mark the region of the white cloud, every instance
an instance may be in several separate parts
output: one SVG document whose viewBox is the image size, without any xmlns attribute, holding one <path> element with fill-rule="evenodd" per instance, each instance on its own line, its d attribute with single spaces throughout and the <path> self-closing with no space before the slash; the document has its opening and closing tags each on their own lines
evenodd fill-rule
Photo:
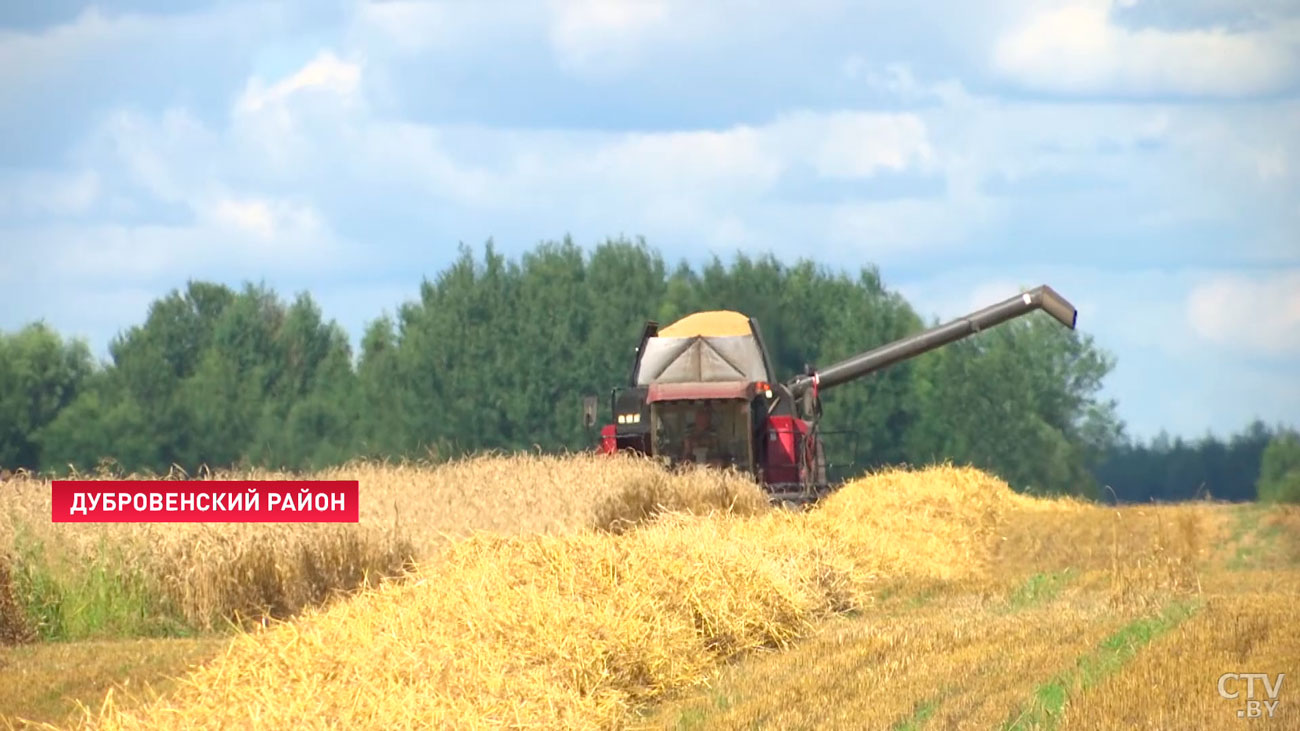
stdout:
<svg viewBox="0 0 1300 731">
<path fill-rule="evenodd" d="M 909 65 L 902 63 L 889 63 L 880 68 L 868 68 L 860 56 L 852 56 L 844 62 L 844 74 L 853 78 L 862 77 L 868 86 L 888 94 L 900 102 L 907 104 L 938 102 L 950 107 L 960 107 L 969 104 L 972 100 L 964 85 L 958 79 L 952 78 L 934 83 L 924 83 L 916 77 Z"/>
<path fill-rule="evenodd" d="M 925 123 L 916 114 L 901 114 L 841 111 L 828 113 L 795 113 L 781 117 L 763 133 L 769 145 L 785 155 L 813 165 L 819 174 L 828 178 L 856 178 L 869 177 L 882 171 L 925 170 L 934 162 L 935 154 L 929 142 Z"/>
<path fill-rule="evenodd" d="M 1238 348 L 1265 355 L 1300 355 L 1300 269 L 1260 275 L 1223 275 L 1197 286 L 1189 295 L 1186 302 L 1186 315 L 1193 331 L 1203 339 L 1220 346 Z"/>
<path fill-rule="evenodd" d="M 250 79 L 234 104 L 231 115 L 231 128 L 225 134 L 226 155 L 233 153 L 240 155 L 242 164 L 252 169 L 294 177 L 313 167 L 339 134 L 347 131 L 349 121 L 369 113 L 361 89 L 363 81 L 363 68 L 360 62 L 340 59 L 332 50 L 324 49 L 299 70 L 278 81 L 270 82 L 255 76 Z"/>
<path fill-rule="evenodd" d="M 598 74 L 620 70 L 637 57 L 659 32 L 667 29 L 669 10 L 666 0 L 553 0 L 550 4 L 552 16 L 549 32 L 550 41 L 560 63 L 569 69 Z"/>
<path fill-rule="evenodd" d="M 1167 30 L 1154 28 L 1130 29 L 1117 25 L 1112 17 L 1110 0 L 1087 0 L 1036 14 L 997 40 L 993 56 L 994 70 L 1032 89 L 1069 93 L 1145 95 L 1168 94 L 1241 96 L 1273 93 L 1297 81 L 1300 64 L 1300 43 L 1296 21 L 1280 21 L 1273 29 L 1236 32 L 1221 29 Z"/>
<path fill-rule="evenodd" d="M 972 234 L 991 225 L 1002 215 L 1001 206 L 995 201 L 980 198 L 963 201 L 950 198 L 927 198 L 848 202 L 833 205 L 826 213 L 825 227 L 819 234 L 835 245 L 842 258 L 857 258 L 868 262 L 896 261 L 961 248 Z"/>
<path fill-rule="evenodd" d="M 212 128 L 183 108 L 171 108 L 157 115 L 122 110 L 108 115 L 75 156 L 87 169 L 55 186 L 45 205 L 85 208 L 111 191 L 110 209 L 133 212 L 167 210 L 166 222 L 97 221 L 78 225 L 66 214 L 43 226 L 10 229 L 6 237 L 20 248 L 43 252 L 61 262 L 62 274 L 73 279 L 116 279 L 126 282 L 175 279 L 218 272 L 243 272 L 249 275 L 275 271 L 320 270 L 346 266 L 351 255 L 306 192 L 310 170 L 296 172 L 292 187 L 277 186 L 279 152 L 288 148 L 306 160 L 318 129 L 300 135 L 304 120 L 311 120 L 315 96 L 352 97 L 360 82 L 359 67 L 325 51 L 302 68 L 276 83 L 266 84 L 254 79 L 232 107 L 232 124 L 226 129 Z M 14 188 L 31 197 L 42 181 L 38 176 L 27 175 Z"/>
<path fill-rule="evenodd" d="M 107 223 L 65 224 L 7 230 L 6 242 L 30 254 L 40 252 L 41 257 L 31 264 L 57 260 L 59 280 L 65 284 L 112 283 L 125 286 L 157 281 L 170 286 L 189 277 L 243 276 L 257 279 L 267 274 L 336 271 L 354 264 L 354 253 L 322 227 L 312 210 L 281 201 L 215 201 L 211 209 L 202 209 L 194 222 L 175 224 L 133 224 Z"/>
<path fill-rule="evenodd" d="M 446 4 L 413 0 L 389 0 L 381 2 L 361 2 L 357 7 L 357 16 L 354 22 L 359 32 L 377 32 L 388 43 L 396 46 L 398 50 L 409 53 L 423 51 L 449 40 L 453 23 L 452 7 Z"/>
<path fill-rule="evenodd" d="M 114 169 L 112 172 L 125 177 L 125 181 L 138 186 L 159 200 L 171 203 L 184 202 L 203 181 L 212 179 L 215 175 L 214 163 L 221 156 L 220 141 L 200 120 L 184 109 L 171 108 L 156 117 L 132 111 L 118 111 L 110 115 L 91 135 L 80 154 L 87 162 Z"/>
<path fill-rule="evenodd" d="M 200 209 L 200 220 L 210 222 L 219 228 L 246 235 L 250 235 L 264 242 L 304 242 L 326 234 L 319 217 L 310 206 L 289 201 L 248 198 L 220 197 Z"/>
<path fill-rule="evenodd" d="M 263 201 L 240 201 L 229 199 L 223 199 L 216 202 L 209 214 L 213 220 L 218 223 L 253 233 L 264 239 L 272 236 L 276 227 L 269 205 Z"/>
<path fill-rule="evenodd" d="M 712 129 L 616 133 L 592 131 L 559 134 L 521 130 L 475 129 L 472 142 L 460 146 L 464 151 L 490 150 L 503 159 L 489 169 L 508 196 L 520 198 L 554 189 L 566 194 L 583 189 L 595 194 L 642 201 L 647 196 L 713 201 L 752 202 L 772 189 L 782 175 L 797 167 L 807 167 L 825 179 L 866 178 L 888 171 L 927 170 L 935 158 L 922 120 L 911 114 L 844 112 L 825 113 L 797 112 L 761 124 Z M 427 140 L 439 139 L 437 128 L 423 128 Z"/>
<path fill-rule="evenodd" d="M 903 66 L 886 69 L 898 95 L 941 102 L 904 113 L 850 110 L 785 112 L 758 123 L 645 132 L 534 129 L 432 124 L 395 120 L 366 103 L 370 73 L 360 62 L 325 48 L 309 64 L 279 80 L 252 79 L 232 108 L 228 126 L 212 128 L 177 110 L 153 119 L 137 114 L 116 116 L 105 137 L 134 180 L 160 199 L 183 203 L 208 225 L 224 222 L 251 237 L 266 236 L 273 220 L 309 220 L 325 232 L 339 196 L 386 190 L 419 207 L 441 207 L 448 241 L 522 235 L 527 240 L 568 232 L 596 237 L 623 232 L 678 242 L 688 251 L 735 248 L 805 254 L 799 240 L 820 240 L 823 254 L 844 261 L 915 261 L 931 252 L 970 249 L 973 240 L 1011 221 L 1054 216 L 1056 227 L 1084 228 L 1123 214 L 1131 224 L 1161 229 L 1193 221 L 1229 221 L 1241 217 L 1239 197 L 1265 213 L 1252 219 L 1267 227 L 1267 200 L 1295 187 L 1286 117 L 1254 107 L 1207 115 L 1198 107 L 1109 104 L 1061 105 L 1039 102 L 1007 102 L 966 93 L 956 82 L 926 85 Z M 925 179 L 925 189 L 901 196 L 838 194 L 836 186 L 899 173 Z M 1096 201 L 1113 207 L 1102 211 L 1058 194 L 1060 210 L 1045 209 L 1029 190 L 1074 179 L 1097 187 Z M 312 212 L 308 218 L 229 204 L 220 217 L 212 213 L 220 199 L 292 201 Z M 788 181 L 807 186 L 813 200 L 785 196 Z M 1145 150 L 1149 163 L 1135 170 L 1130 164 L 1136 150 Z M 1143 197 L 1140 209 L 1115 191 Z M 996 182 L 1011 192 L 989 192 Z"/>
<path fill-rule="evenodd" d="M 125 168 L 130 181 L 160 200 L 184 205 L 200 223 L 267 240 L 268 231 L 329 231 L 340 199 L 392 193 L 415 209 L 439 208 L 440 235 L 451 241 L 519 235 L 528 240 L 568 232 L 596 237 L 621 232 L 678 242 L 684 251 L 735 248 L 804 254 L 803 241 L 821 241 L 823 254 L 844 261 L 915 261 L 937 251 L 970 250 L 974 241 L 1012 220 L 1048 220 L 1057 228 L 1082 229 L 1123 215 L 1129 225 L 1161 230 L 1191 221 L 1224 222 L 1240 219 L 1243 204 L 1261 207 L 1251 220 L 1268 229 L 1271 199 L 1295 190 L 1295 142 L 1288 139 L 1287 102 L 1213 111 L 1185 105 L 1061 104 L 1004 101 L 967 93 L 958 82 L 926 85 L 902 65 L 887 66 L 883 83 L 901 97 L 939 101 L 908 112 L 791 110 L 747 124 L 640 132 L 511 128 L 402 121 L 367 104 L 372 75 L 358 52 L 327 49 L 283 79 L 251 79 L 233 105 L 226 125 L 205 124 L 181 109 L 152 116 L 126 112 L 114 115 L 81 161 L 92 169 L 107 157 Z M 887 174 L 924 179 L 920 188 L 902 195 L 841 193 L 842 187 Z M 1043 208 L 1035 189 L 1073 180 L 1099 187 L 1096 193 L 1056 195 L 1058 209 Z M 804 185 L 811 200 L 786 195 L 787 185 Z M 1140 149 L 1147 161 L 1136 169 L 1131 162 Z"/>
<path fill-rule="evenodd" d="M 258 77 L 251 79 L 236 105 L 236 113 L 258 112 L 268 105 L 285 103 L 292 95 L 304 92 L 319 92 L 345 98 L 355 95 L 361 80 L 361 68 L 359 64 L 339 59 L 332 51 L 324 50 L 298 71 L 283 80 L 269 85 Z"/>
<path fill-rule="evenodd" d="M 578 150 L 572 150 L 573 160 L 579 163 L 575 170 L 637 189 L 650 189 L 669 194 L 684 187 L 698 191 L 702 187 L 719 185 L 766 188 L 780 172 L 781 158 L 764 150 L 764 133 L 753 128 L 741 126 L 726 130 L 631 134 L 616 137 L 605 144 L 597 144 L 589 166 L 580 162 L 582 158 Z"/>
</svg>

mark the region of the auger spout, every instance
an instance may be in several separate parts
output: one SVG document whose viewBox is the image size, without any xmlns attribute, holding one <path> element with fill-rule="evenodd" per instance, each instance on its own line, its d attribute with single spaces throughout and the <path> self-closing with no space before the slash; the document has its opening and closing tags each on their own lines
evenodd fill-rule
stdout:
<svg viewBox="0 0 1300 731">
<path fill-rule="evenodd" d="M 794 397 L 800 397 L 815 385 L 820 389 L 832 388 L 969 336 L 1035 310 L 1043 310 L 1072 330 L 1077 322 L 1077 312 L 1073 306 L 1050 287 L 1043 285 L 947 323 L 856 355 L 816 372 L 799 375 L 786 384 Z"/>
</svg>

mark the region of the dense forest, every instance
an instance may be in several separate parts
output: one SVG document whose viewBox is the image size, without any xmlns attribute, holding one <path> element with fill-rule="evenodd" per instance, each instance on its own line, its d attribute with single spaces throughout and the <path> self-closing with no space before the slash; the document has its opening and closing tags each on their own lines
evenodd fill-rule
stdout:
<svg viewBox="0 0 1300 731">
<path fill-rule="evenodd" d="M 589 252 L 568 241 L 541 244 L 517 260 L 507 260 L 489 242 L 480 256 L 463 246 L 457 261 L 420 287 L 417 297 L 368 325 L 354 356 L 346 332 L 323 316 L 307 292 L 287 301 L 265 286 L 248 284 L 239 290 L 196 280 L 152 303 L 144 321 L 112 339 L 108 362 L 96 363 L 84 342 L 65 339 L 40 322 L 0 337 L 0 466 L 58 473 L 110 464 L 126 472 L 241 465 L 310 469 L 355 458 L 447 457 L 482 449 L 583 450 L 594 442 L 580 420 L 582 394 L 606 393 L 625 376 L 640 328 L 648 318 L 666 323 L 697 309 L 735 309 L 759 318 L 778 371 L 789 377 L 810 363 L 822 365 L 931 326 L 869 266 L 852 275 L 803 261 L 787 266 L 770 257 L 670 267 L 643 242 L 609 241 Z M 1254 500 L 1262 466 L 1290 484 L 1291 432 L 1258 424 L 1227 440 L 1130 442 L 1111 402 L 1098 394 L 1115 360 L 1083 335 L 1036 313 L 858 381 L 826 395 L 825 428 L 856 431 L 856 469 L 951 460 L 992 470 L 1021 490 L 1134 501 L 1199 497 Z M 1273 467 L 1263 457 L 1276 442 Z"/>
</svg>

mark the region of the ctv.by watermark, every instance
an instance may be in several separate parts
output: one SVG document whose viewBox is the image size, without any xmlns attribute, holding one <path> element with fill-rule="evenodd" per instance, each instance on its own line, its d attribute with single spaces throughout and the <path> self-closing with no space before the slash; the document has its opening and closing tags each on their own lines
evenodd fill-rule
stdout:
<svg viewBox="0 0 1300 731">
<path fill-rule="evenodd" d="M 1272 718 L 1279 704 L 1278 696 L 1286 673 L 1279 673 L 1275 676 L 1265 673 L 1225 673 L 1219 677 L 1217 684 L 1218 693 L 1223 699 L 1242 701 L 1245 705 L 1236 711 L 1237 717 L 1245 719 Z"/>
</svg>

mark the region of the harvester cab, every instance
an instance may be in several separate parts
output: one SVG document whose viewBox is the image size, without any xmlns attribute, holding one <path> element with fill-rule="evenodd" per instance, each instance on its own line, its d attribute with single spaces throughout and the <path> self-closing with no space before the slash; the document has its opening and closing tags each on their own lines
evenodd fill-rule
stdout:
<svg viewBox="0 0 1300 731">
<path fill-rule="evenodd" d="M 1040 308 L 1071 329 L 1078 315 L 1073 307 L 1046 284 L 940 326 L 855 355 L 820 371 L 811 367 L 783 384 L 777 381 L 757 321 L 734 311 L 710 311 L 691 314 L 661 329 L 652 321 L 645 325 L 626 386 L 612 390 L 609 404 L 615 420 L 601 430 L 599 452 L 631 451 L 655 457 L 669 464 L 691 463 L 733 468 L 748 474 L 765 486 L 773 500 L 788 502 L 813 501 L 832 488 L 819 427 L 822 392 Z M 590 398 L 583 417 L 590 423 Z"/>
</svg>

